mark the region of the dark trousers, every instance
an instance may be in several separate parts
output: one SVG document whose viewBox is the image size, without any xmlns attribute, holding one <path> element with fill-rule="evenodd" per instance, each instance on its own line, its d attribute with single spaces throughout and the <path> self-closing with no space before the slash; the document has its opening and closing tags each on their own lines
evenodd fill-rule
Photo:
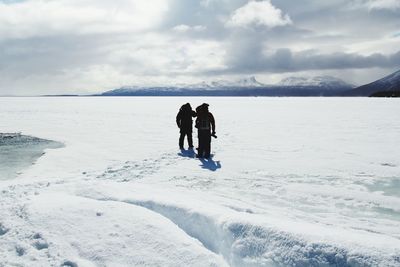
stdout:
<svg viewBox="0 0 400 267">
<path fill-rule="evenodd" d="M 211 145 L 211 132 L 208 130 L 198 130 L 198 137 L 199 141 L 198 154 L 199 157 L 206 157 L 206 158 L 210 157 Z"/>
<path fill-rule="evenodd" d="M 179 141 L 179 147 L 182 148 L 183 148 L 185 135 L 186 137 L 187 135 L 187 137 L 189 148 L 193 147 L 193 143 L 192 132 L 186 131 L 181 131 Z"/>
</svg>

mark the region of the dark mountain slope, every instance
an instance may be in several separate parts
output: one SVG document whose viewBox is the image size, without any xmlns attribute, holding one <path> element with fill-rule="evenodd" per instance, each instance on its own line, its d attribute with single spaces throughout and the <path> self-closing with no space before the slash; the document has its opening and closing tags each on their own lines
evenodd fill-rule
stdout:
<svg viewBox="0 0 400 267">
<path fill-rule="evenodd" d="M 383 78 L 376 81 L 356 88 L 345 92 L 344 96 L 369 96 L 381 91 L 399 91 L 400 89 L 400 70 L 398 71 L 393 73 Z"/>
</svg>

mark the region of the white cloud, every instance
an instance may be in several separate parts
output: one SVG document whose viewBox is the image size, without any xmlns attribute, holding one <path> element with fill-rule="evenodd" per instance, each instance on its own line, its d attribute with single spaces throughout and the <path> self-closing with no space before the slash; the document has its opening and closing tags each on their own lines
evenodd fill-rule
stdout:
<svg viewBox="0 0 400 267">
<path fill-rule="evenodd" d="M 367 7 L 368 5 L 369 9 L 399 9 L 400 7 L 400 0 L 371 0 L 367 2 Z"/>
<path fill-rule="evenodd" d="M 46 38 L 38 43 L 33 44 L 28 40 L 22 43 L 18 40 L 14 41 L 14 46 L 3 49 L 5 45 L 0 43 L 0 63 L 0 94 L 13 94 L 20 95 L 28 91 L 34 94 L 78 93 L 99 92 L 103 90 L 115 88 L 125 85 L 168 85 L 175 81 L 189 79 L 208 71 L 224 69 L 224 48 L 221 43 L 211 40 L 195 40 L 188 38 L 175 37 L 166 33 L 144 33 L 128 35 L 110 36 L 101 36 L 94 38 L 90 36 L 77 36 L 67 43 L 51 44 L 48 50 L 45 44 L 54 42 L 54 38 Z"/>
<path fill-rule="evenodd" d="M 173 30 L 177 32 L 183 33 L 187 32 L 192 31 L 198 32 L 206 30 L 206 27 L 202 25 L 188 26 L 190 25 L 181 24 L 174 27 Z"/>
<path fill-rule="evenodd" d="M 224 4 L 227 5 L 229 4 L 229 0 L 201 0 L 200 3 L 201 6 L 205 7 L 209 7 L 213 5 L 214 4 L 219 2 Z"/>
<path fill-rule="evenodd" d="M 163 13 L 168 10 L 167 2 L 163 0 L 149 0 L 145 1 L 137 0 L 121 0 L 116 2 L 112 2 L 104 0 L 59 0 L 55 1 L 41 0 L 26 0 L 28 1 L 5 4 L 0 2 L 0 39 L 15 38 L 28 38 L 38 36 L 44 36 L 64 34 L 77 34 L 100 33 L 125 32 L 148 30 L 160 23 Z"/>
<path fill-rule="evenodd" d="M 353 2 L 349 5 L 356 8 L 366 8 L 369 10 L 385 10 L 383 9 L 390 10 L 395 10 L 400 9 L 400 0 L 353 0 Z"/>
<path fill-rule="evenodd" d="M 202 25 L 197 25 L 192 28 L 196 31 L 202 31 L 206 30 L 206 27 Z"/>
<path fill-rule="evenodd" d="M 269 0 L 264 1 L 252 1 L 241 7 L 234 12 L 227 23 L 227 26 L 234 27 L 245 27 L 253 25 L 261 26 L 265 26 L 269 28 L 291 24 L 292 22 L 290 18 L 287 14 L 283 15 L 281 10 L 273 6 Z"/>
<path fill-rule="evenodd" d="M 201 0 L 200 3 L 202 6 L 207 7 L 215 0 Z"/>
</svg>

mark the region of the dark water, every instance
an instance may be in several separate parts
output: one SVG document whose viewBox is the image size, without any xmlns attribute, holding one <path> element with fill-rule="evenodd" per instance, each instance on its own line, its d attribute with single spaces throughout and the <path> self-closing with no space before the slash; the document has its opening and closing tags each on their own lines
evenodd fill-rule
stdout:
<svg viewBox="0 0 400 267">
<path fill-rule="evenodd" d="M 63 147 L 62 143 L 30 136 L 23 135 L 18 133 L 0 133 L 0 180 L 5 180 L 17 177 L 21 171 L 35 163 L 36 160 L 44 154 L 45 149 L 53 149 Z"/>
</svg>

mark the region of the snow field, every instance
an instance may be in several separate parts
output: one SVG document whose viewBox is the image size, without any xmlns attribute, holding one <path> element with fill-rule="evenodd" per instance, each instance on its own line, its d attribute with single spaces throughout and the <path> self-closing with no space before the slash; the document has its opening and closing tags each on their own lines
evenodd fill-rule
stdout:
<svg viewBox="0 0 400 267">
<path fill-rule="evenodd" d="M 52 100 L 23 98 L 9 100 L 0 104 L 1 128 L 8 132 L 17 132 L 63 142 L 65 147 L 48 151 L 32 166 L 24 171 L 17 179 L 0 182 L 0 215 L 0 265 L 73 266 L 358 266 L 398 266 L 400 261 L 400 220 L 398 186 L 400 176 L 398 143 L 396 137 L 400 128 L 396 115 L 400 110 L 397 102 L 367 99 L 227 98 L 57 98 Z M 211 160 L 197 161 L 190 152 L 177 150 L 178 131 L 174 121 L 179 105 L 190 101 L 193 107 L 207 101 L 217 121 L 218 139 L 211 144 L 214 156 Z"/>
</svg>

